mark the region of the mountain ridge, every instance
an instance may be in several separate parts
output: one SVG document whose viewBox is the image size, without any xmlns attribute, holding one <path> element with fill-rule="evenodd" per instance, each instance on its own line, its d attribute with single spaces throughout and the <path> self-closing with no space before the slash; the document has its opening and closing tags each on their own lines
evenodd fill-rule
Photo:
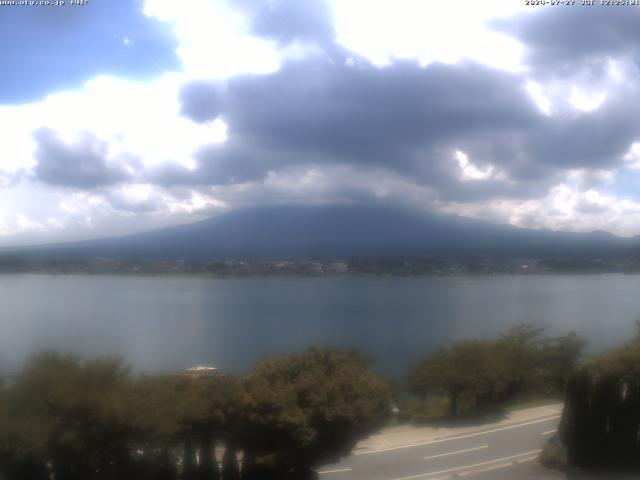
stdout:
<svg viewBox="0 0 640 480">
<path fill-rule="evenodd" d="M 21 255 L 166 259 L 210 260 L 228 258 L 300 258 L 393 257 L 412 257 L 427 256 L 448 257 L 483 256 L 501 258 L 527 257 L 536 258 L 565 256 L 598 257 L 626 256 L 639 250 L 640 239 L 619 237 L 604 231 L 584 233 L 528 229 L 459 216 L 435 214 L 389 207 L 365 206 L 283 206 L 279 207 L 257 207 L 231 211 L 202 221 L 118 237 L 27 247 L 5 248 L 0 253 Z"/>
</svg>

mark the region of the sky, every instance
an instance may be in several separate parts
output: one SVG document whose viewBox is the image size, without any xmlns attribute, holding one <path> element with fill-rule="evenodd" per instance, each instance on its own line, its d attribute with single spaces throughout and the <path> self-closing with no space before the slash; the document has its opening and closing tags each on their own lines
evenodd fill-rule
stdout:
<svg viewBox="0 0 640 480">
<path fill-rule="evenodd" d="M 527 5 L 519 0 L 437 2 L 413 0 L 86 0 L 83 5 L 51 0 L 51 5 L 0 5 L 0 40 L 5 47 L 0 52 L 0 245 L 20 245 L 121 235 L 199 220 L 246 207 L 280 205 L 381 205 L 460 215 L 524 227 L 576 231 L 603 230 L 628 237 L 640 232 L 640 6 Z"/>
</svg>

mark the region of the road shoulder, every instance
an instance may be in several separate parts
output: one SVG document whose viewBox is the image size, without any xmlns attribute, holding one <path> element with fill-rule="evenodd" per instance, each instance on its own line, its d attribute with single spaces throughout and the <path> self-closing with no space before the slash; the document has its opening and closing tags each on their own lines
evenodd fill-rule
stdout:
<svg viewBox="0 0 640 480">
<path fill-rule="evenodd" d="M 529 422 L 544 418 L 559 416 L 562 410 L 562 403 L 552 404 L 508 412 L 502 420 L 469 426 L 422 426 L 404 425 L 386 428 L 358 443 L 354 450 L 355 454 L 371 451 L 408 446 L 461 435 L 465 435 Z"/>
</svg>

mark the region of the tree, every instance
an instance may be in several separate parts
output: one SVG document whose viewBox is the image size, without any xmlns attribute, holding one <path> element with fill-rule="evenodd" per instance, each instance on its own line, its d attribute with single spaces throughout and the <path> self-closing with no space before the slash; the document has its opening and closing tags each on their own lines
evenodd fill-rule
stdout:
<svg viewBox="0 0 640 480">
<path fill-rule="evenodd" d="M 587 342 L 574 332 L 563 336 L 552 338 L 547 338 L 542 341 L 541 361 L 542 365 L 542 381 L 551 394 L 562 394 L 565 388 L 568 379 L 577 369 Z"/>
<path fill-rule="evenodd" d="M 410 367 L 407 381 L 409 390 L 424 399 L 429 395 L 443 395 L 448 398 L 451 417 L 464 413 L 491 413 L 525 392 L 534 389 L 545 394 L 562 391 L 567 377 L 574 369 L 582 353 L 584 341 L 575 334 L 552 338 L 542 336 L 543 329 L 525 325 L 511 329 L 494 340 L 470 340 L 458 342 L 437 350 L 426 358 L 415 363 Z"/>
<path fill-rule="evenodd" d="M 174 399 L 171 403 L 175 407 L 181 431 L 181 439 L 185 445 L 185 477 L 197 476 L 201 478 L 214 479 L 219 478 L 219 471 L 215 461 L 214 452 L 216 440 L 226 439 L 230 437 L 237 421 L 238 404 L 240 400 L 237 382 L 233 378 L 220 375 L 202 377 L 180 376 L 174 377 L 170 381 L 174 394 Z M 199 451 L 199 461 L 196 467 L 194 460 L 195 449 Z"/>
<path fill-rule="evenodd" d="M 134 379 L 131 395 L 129 401 L 129 412 L 135 431 L 131 447 L 138 479 L 151 480 L 165 480 L 177 478 L 177 461 L 183 453 L 178 444 L 182 439 L 179 411 L 176 407 L 178 401 L 171 377 L 163 376 L 141 376 Z"/>
<path fill-rule="evenodd" d="M 544 371 L 544 361 L 541 351 L 545 340 L 542 335 L 544 328 L 527 325 L 515 326 L 497 338 L 495 345 L 495 349 L 500 358 L 501 364 L 505 370 L 504 375 L 504 389 L 502 393 L 502 401 L 509 401 L 529 387 L 534 386 L 539 386 Z"/>
<path fill-rule="evenodd" d="M 9 427 L 12 447 L 22 459 L 38 465 L 41 471 L 45 465 L 51 465 L 52 472 L 60 480 L 122 478 L 123 472 L 131 472 L 131 463 L 129 443 L 134 432 L 127 409 L 130 380 L 128 371 L 120 361 L 104 359 L 82 362 L 74 356 L 46 353 L 34 357 L 17 378 L 8 401 L 9 414 L 12 420 Z"/>
<path fill-rule="evenodd" d="M 239 438 L 247 454 L 260 456 L 268 460 L 279 473 L 280 478 L 303 478 L 310 473 L 310 467 L 317 464 L 335 460 L 341 456 L 349 454 L 358 440 L 378 429 L 390 411 L 390 396 L 386 385 L 370 371 L 366 360 L 357 352 L 326 348 L 320 349 L 315 348 L 300 354 L 279 357 L 259 363 L 244 381 L 243 412 Z"/>
<path fill-rule="evenodd" d="M 7 480 L 45 480 L 54 476 L 58 480 L 111 480 L 125 478 L 164 480 L 185 479 L 214 480 L 221 475 L 213 453 L 216 442 L 226 444 L 222 472 L 225 480 L 239 480 L 240 474 L 236 453 L 243 453 L 242 479 L 249 480 L 260 478 L 301 479 L 314 476 L 310 466 L 349 453 L 358 440 L 378 427 L 391 409 L 387 386 L 370 371 L 364 358 L 355 352 L 329 349 L 312 349 L 302 354 L 286 356 L 263 362 L 241 381 L 223 376 L 202 377 L 185 375 L 133 376 L 119 360 L 107 359 L 83 360 L 71 355 L 45 353 L 32 358 L 8 389 L 0 387 L 0 477 Z"/>
<path fill-rule="evenodd" d="M 640 428 L 640 341 L 637 337 L 624 346 L 591 358 L 570 378 L 565 399 L 565 406 L 560 427 L 560 438 L 567 447 L 569 464 L 577 467 L 640 470 L 640 445 L 638 438 Z"/>
<path fill-rule="evenodd" d="M 445 348 L 440 348 L 425 359 L 412 365 L 409 372 L 408 384 L 410 391 L 424 398 L 429 394 L 446 395 L 449 401 L 450 415 L 457 416 L 461 413 L 460 406 L 460 401 L 462 397 L 473 405 L 475 411 L 480 405 L 492 404 L 500 389 L 503 376 L 502 367 L 497 360 L 493 344 L 488 341 L 462 341 Z"/>
</svg>

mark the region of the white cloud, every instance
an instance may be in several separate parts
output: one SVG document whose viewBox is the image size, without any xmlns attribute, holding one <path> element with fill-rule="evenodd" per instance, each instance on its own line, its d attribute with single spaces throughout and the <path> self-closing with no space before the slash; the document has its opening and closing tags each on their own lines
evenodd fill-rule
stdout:
<svg viewBox="0 0 640 480">
<path fill-rule="evenodd" d="M 179 74 L 167 74 L 151 82 L 143 83 L 102 76 L 87 82 L 82 90 L 52 94 L 41 102 L 20 106 L 0 107 L 0 128 L 7 137 L 0 147 L 0 156 L 3 160 L 2 169 L 10 172 L 23 168 L 28 169 L 34 165 L 35 143 L 31 135 L 41 127 L 48 127 L 59 133 L 61 138 L 68 143 L 76 143 L 86 131 L 107 144 L 108 158 L 128 157 L 138 159 L 145 165 L 152 165 L 168 161 L 178 162 L 190 168 L 194 165 L 192 152 L 204 143 L 223 142 L 226 138 L 226 125 L 220 120 L 199 124 L 179 115 L 178 93 L 185 77 Z"/>
<path fill-rule="evenodd" d="M 176 53 L 181 60 L 184 71 L 190 76 L 208 78 L 227 78 L 238 73 L 267 73 L 279 69 L 279 52 L 274 42 L 254 37 L 249 34 L 250 26 L 246 17 L 231 7 L 229 2 L 222 0 L 190 0 L 188 5 L 172 0 L 147 0 L 144 9 L 146 15 L 172 24 L 179 43 Z"/>
<path fill-rule="evenodd" d="M 521 44 L 514 39 L 498 33 L 487 27 L 487 21 L 493 19 L 531 11 L 518 2 L 503 0 L 495 0 L 479 2 L 440 2 L 436 4 L 422 0 L 332 0 L 338 42 L 380 65 L 388 64 L 393 58 L 416 58 L 424 65 L 435 61 L 451 63 L 467 58 L 498 68 L 514 71 L 524 70 L 522 58 L 524 52 Z"/>
<path fill-rule="evenodd" d="M 571 89 L 571 94 L 569 98 L 569 103 L 575 108 L 584 112 L 591 112 L 597 110 L 604 102 L 606 98 L 606 93 L 602 92 L 598 93 L 588 93 L 585 89 L 575 86 Z"/>
<path fill-rule="evenodd" d="M 32 104 L 21 106 L 0 106 L 0 130 L 3 134 L 2 142 L 0 142 L 0 157 L 1 161 L 0 166 L 1 171 L 11 173 L 23 168 L 29 168 L 35 164 L 34 156 L 36 148 L 36 144 L 31 135 L 37 128 L 33 123 L 38 121 L 38 110 L 36 106 Z"/>
<path fill-rule="evenodd" d="M 552 188 L 545 197 L 525 201 L 497 199 L 480 202 L 463 204 L 451 203 L 439 205 L 439 209 L 443 212 L 506 223 L 525 228 L 529 228 L 584 232 L 604 230 L 623 236 L 632 236 L 638 233 L 637 227 L 640 222 L 640 202 L 591 189 L 584 191 L 577 187 L 565 183 L 561 183 Z"/>
<path fill-rule="evenodd" d="M 540 111 L 544 114 L 548 116 L 552 115 L 551 103 L 544 90 L 541 85 L 537 82 L 529 79 L 526 83 L 526 89 L 532 99 Z"/>
<path fill-rule="evenodd" d="M 461 171 L 461 176 L 462 180 L 471 181 L 490 179 L 494 171 L 493 166 L 490 165 L 484 169 L 481 169 L 470 161 L 467 155 L 461 151 L 455 151 L 455 157 Z"/>
<path fill-rule="evenodd" d="M 175 199 L 169 202 L 167 206 L 170 213 L 186 213 L 190 214 L 201 211 L 205 211 L 211 213 L 212 210 L 225 210 L 230 206 L 224 201 L 220 200 L 209 194 L 204 194 L 194 190 L 188 198 L 184 199 Z"/>
<path fill-rule="evenodd" d="M 21 232 L 25 232 L 42 231 L 44 228 L 44 226 L 37 222 L 35 222 L 30 219 L 24 214 L 19 213 L 15 215 L 15 222 L 17 227 Z"/>
<path fill-rule="evenodd" d="M 640 142 L 634 142 L 631 146 L 627 154 L 623 158 L 626 163 L 626 167 L 635 170 L 640 170 Z"/>
</svg>

